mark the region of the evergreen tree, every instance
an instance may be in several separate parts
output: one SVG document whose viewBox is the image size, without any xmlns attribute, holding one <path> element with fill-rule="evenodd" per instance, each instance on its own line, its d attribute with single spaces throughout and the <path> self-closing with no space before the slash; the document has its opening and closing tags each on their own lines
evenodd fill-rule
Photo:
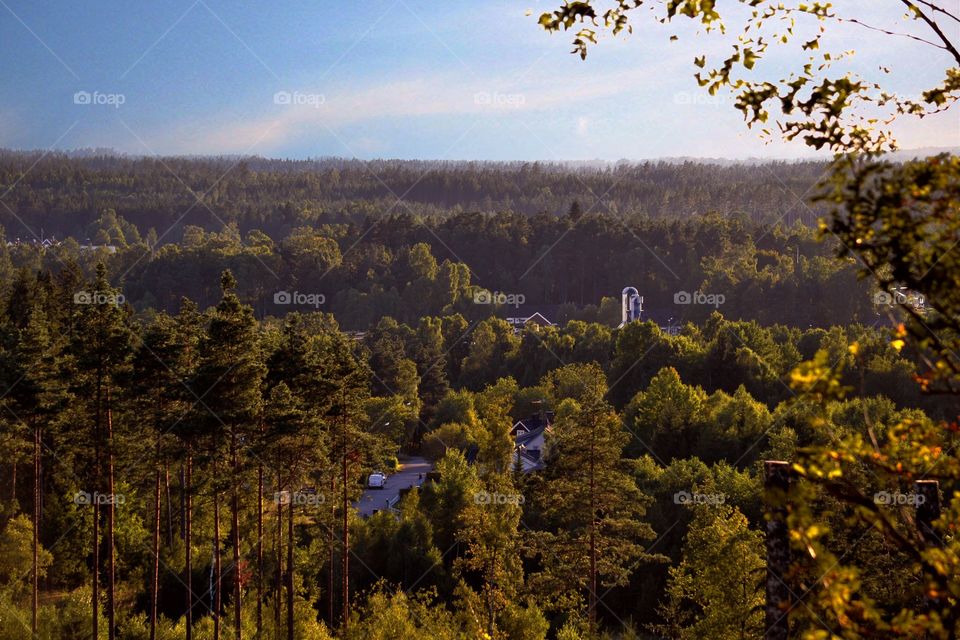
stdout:
<svg viewBox="0 0 960 640">
<path fill-rule="evenodd" d="M 274 621 L 277 629 L 281 629 L 281 616 L 282 588 L 286 589 L 287 614 L 286 625 L 289 640 L 293 640 L 294 582 L 293 552 L 296 542 L 293 536 L 293 524 L 294 512 L 300 501 L 301 491 L 301 482 L 310 466 L 323 459 L 323 443 L 318 441 L 317 421 L 302 409 L 303 402 L 294 396 L 285 382 L 279 382 L 270 391 L 266 403 L 264 419 L 266 430 L 263 435 L 258 457 L 270 461 L 275 481 L 274 504 L 276 508 L 276 587 L 274 595 L 275 610 Z M 285 570 L 283 554 L 283 521 L 284 506 L 287 512 L 287 555 Z"/>
<path fill-rule="evenodd" d="M 764 628 L 762 607 L 765 600 L 762 587 L 765 567 L 762 533 L 750 527 L 746 517 L 735 506 L 721 505 L 696 505 L 694 517 L 687 534 L 681 564 L 670 568 L 670 577 L 666 592 L 668 599 L 659 609 L 665 623 L 653 626 L 656 633 L 681 640 L 747 640 L 762 636 Z"/>
<path fill-rule="evenodd" d="M 429 411 L 445 395 L 449 388 L 447 357 L 444 349 L 442 327 L 442 323 L 439 319 L 430 317 L 422 317 L 417 327 L 416 345 L 413 356 L 416 363 L 419 380 L 419 390 L 424 409 L 421 413 L 421 419 L 428 423 L 431 417 Z"/>
<path fill-rule="evenodd" d="M 198 421 L 207 437 L 208 453 L 213 468 L 212 491 L 214 515 L 214 638 L 219 638 L 223 580 L 220 545 L 220 501 L 222 491 L 229 490 L 230 496 L 232 564 L 230 568 L 233 587 L 233 618 L 235 638 L 239 639 L 241 634 L 242 590 L 240 571 L 241 545 L 240 518 L 240 485 L 243 480 L 243 450 L 258 429 L 261 406 L 261 386 L 265 371 L 259 342 L 258 327 L 251 308 L 242 304 L 236 294 L 236 281 L 227 270 L 221 277 L 222 299 L 214 311 L 199 349 L 199 365 L 191 386 L 199 398 Z M 224 444 L 230 465 L 228 474 L 222 479 L 219 460 Z"/>
<path fill-rule="evenodd" d="M 134 401 L 134 410 L 145 419 L 149 430 L 144 436 L 152 445 L 149 466 L 153 476 L 152 551 L 152 564 L 149 581 L 150 603 L 149 609 L 150 639 L 154 640 L 156 636 L 161 546 L 162 489 L 164 479 L 169 476 L 169 464 L 175 453 L 172 432 L 176 430 L 189 408 L 189 394 L 185 386 L 190 373 L 189 357 L 196 345 L 189 335 L 184 335 L 186 315 L 176 319 L 160 313 L 145 331 L 134 354 L 130 379 L 125 381 Z M 168 531 L 168 544 L 172 543 L 172 533 Z M 167 503 L 167 513 L 171 513 L 172 505 Z"/>
<path fill-rule="evenodd" d="M 331 556 L 328 596 L 332 601 L 328 615 L 332 618 L 334 532 L 336 528 L 333 518 L 339 509 L 340 523 L 340 585 L 341 619 L 347 625 L 349 606 L 349 516 L 351 501 L 357 497 L 358 484 L 350 480 L 357 469 L 379 464 L 390 445 L 367 430 L 365 406 L 369 395 L 369 371 L 330 317 L 317 314 L 306 316 L 292 314 L 285 324 L 279 347 L 270 359 L 270 384 L 281 381 L 288 385 L 294 398 L 299 398 L 304 412 L 320 421 L 329 458 L 320 476 L 330 487 L 331 518 L 328 531 Z"/>
<path fill-rule="evenodd" d="M 703 413 L 707 395 L 701 388 L 684 384 L 674 368 L 664 368 L 654 376 L 647 388 L 636 395 L 626 408 L 626 426 L 635 437 L 630 440 L 627 449 L 628 455 L 635 457 L 651 453 L 662 460 L 673 458 L 686 458 L 694 452 L 704 422 Z"/>
<path fill-rule="evenodd" d="M 93 516 L 92 551 L 92 633 L 97 637 L 99 627 L 100 549 L 101 544 L 100 533 L 101 505 L 106 509 L 106 553 L 107 611 L 108 637 L 112 640 L 116 637 L 116 558 L 114 538 L 116 502 L 114 470 L 116 451 L 113 419 L 118 397 L 118 382 L 127 366 L 132 347 L 127 311 L 123 305 L 123 295 L 109 284 L 105 265 L 98 263 L 94 280 L 86 289 L 73 294 L 75 309 L 69 348 L 74 358 L 74 369 L 71 376 L 75 395 L 85 403 L 82 413 L 89 427 L 93 451 L 89 461 L 90 471 L 88 475 Z"/>
<path fill-rule="evenodd" d="M 457 540 L 465 546 L 465 552 L 454 562 L 466 606 L 478 601 L 484 630 L 489 638 L 504 637 L 500 629 L 500 619 L 506 611 L 515 607 L 523 585 L 523 569 L 520 555 L 521 545 L 519 528 L 524 497 L 516 492 L 508 473 L 490 474 L 486 482 L 474 481 L 473 496 L 461 512 Z"/>
<path fill-rule="evenodd" d="M 587 599 L 586 611 L 591 630 L 595 632 L 600 588 L 624 585 L 640 562 L 657 559 L 644 551 L 641 541 L 655 538 L 653 529 L 642 520 L 649 498 L 640 492 L 621 459 L 627 437 L 616 414 L 603 399 L 606 391 L 601 372 L 595 366 L 581 367 L 568 366 L 556 373 L 554 386 L 572 396 L 560 403 L 552 433 L 546 442 L 549 450 L 544 481 L 539 487 L 536 506 L 549 528 L 536 532 L 534 552 L 542 564 L 542 569 L 530 579 L 534 588 L 552 594 L 565 594 L 571 604 L 585 595 Z"/>
<path fill-rule="evenodd" d="M 195 598 L 193 588 L 193 559 L 192 555 L 194 520 L 194 459 L 199 449 L 201 435 L 195 408 L 198 399 L 192 386 L 195 378 L 200 356 L 199 349 L 204 328 L 204 319 L 193 302 L 183 298 L 180 311 L 176 318 L 175 330 L 179 367 L 183 377 L 179 388 L 175 386 L 171 390 L 179 391 L 179 399 L 191 408 L 178 417 L 169 430 L 177 441 L 177 448 L 182 460 L 180 472 L 181 488 L 181 533 L 184 543 L 184 575 L 185 595 L 184 610 L 186 639 L 191 640 L 193 636 Z"/>
<path fill-rule="evenodd" d="M 43 473 L 44 442 L 43 438 L 45 429 L 49 432 L 68 399 L 61 378 L 63 340 L 55 333 L 51 336 L 51 326 L 41 304 L 33 304 L 24 328 L 13 335 L 16 344 L 10 345 L 9 358 L 4 357 L 4 403 L 9 415 L 14 418 L 13 426 L 24 427 L 29 438 L 33 465 L 33 488 L 30 501 L 32 513 L 31 606 L 31 627 L 34 634 L 38 633 L 40 558 L 42 549 L 39 540 L 43 501 L 41 480 Z M 14 499 L 16 495 L 15 474 L 12 484 Z"/>
<path fill-rule="evenodd" d="M 332 462 L 337 462 L 341 471 L 340 480 L 341 541 L 340 550 L 341 578 L 341 622 L 346 633 L 350 618 L 349 560 L 350 555 L 349 532 L 349 517 L 352 501 L 358 497 L 357 483 L 352 480 L 355 469 L 379 464 L 387 450 L 387 444 L 367 432 L 364 402 L 369 395 L 367 369 L 360 364 L 341 334 L 330 333 L 323 336 L 319 351 L 324 363 L 324 379 L 336 384 L 330 396 L 330 404 L 324 418 L 330 437 Z"/>
</svg>

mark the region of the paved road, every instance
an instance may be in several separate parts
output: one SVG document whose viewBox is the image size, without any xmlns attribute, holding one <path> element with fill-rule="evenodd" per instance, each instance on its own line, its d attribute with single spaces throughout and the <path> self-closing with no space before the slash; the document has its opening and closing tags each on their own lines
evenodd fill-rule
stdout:
<svg viewBox="0 0 960 640">
<path fill-rule="evenodd" d="M 359 502 L 354 504 L 362 518 L 368 516 L 376 510 L 383 510 L 386 506 L 387 501 L 395 502 L 401 489 L 420 485 L 428 472 L 432 470 L 432 464 L 422 457 L 411 457 L 401 459 L 402 469 L 386 478 L 383 489 L 366 489 L 363 493 Z"/>
</svg>

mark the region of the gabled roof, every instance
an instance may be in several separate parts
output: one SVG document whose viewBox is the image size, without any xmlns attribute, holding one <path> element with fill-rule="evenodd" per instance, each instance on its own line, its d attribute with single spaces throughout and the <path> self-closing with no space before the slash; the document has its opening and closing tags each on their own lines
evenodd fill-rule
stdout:
<svg viewBox="0 0 960 640">
<path fill-rule="evenodd" d="M 526 316 L 508 317 L 506 321 L 515 326 L 528 325 L 526 324 L 534 323 L 543 326 L 554 326 L 554 323 L 548 320 L 544 315 L 539 312 L 534 312 L 531 316 Z"/>
<path fill-rule="evenodd" d="M 523 323 L 526 324 L 533 322 L 543 325 L 549 326 L 553 326 L 553 323 L 540 313 L 536 312 L 527 318 Z"/>
<path fill-rule="evenodd" d="M 549 430 L 551 424 L 554 416 L 554 412 L 548 411 L 543 414 L 542 418 L 540 414 L 535 414 L 517 421 L 513 426 L 511 430 L 511 435 L 520 436 L 528 434 L 539 433 L 545 429 Z"/>
<path fill-rule="evenodd" d="M 505 306 L 500 309 L 498 314 L 504 317 L 519 318 L 528 318 L 538 313 L 545 318 L 555 318 L 562 317 L 565 305 L 544 303 L 526 302 L 522 304 Z"/>
<path fill-rule="evenodd" d="M 542 469 L 544 465 L 542 453 L 544 445 L 544 434 L 552 430 L 551 422 L 554 414 L 548 411 L 542 414 L 535 414 L 527 418 L 518 420 L 511 429 L 511 433 L 515 438 L 514 465 L 519 460 L 524 472 L 528 472 Z"/>
</svg>

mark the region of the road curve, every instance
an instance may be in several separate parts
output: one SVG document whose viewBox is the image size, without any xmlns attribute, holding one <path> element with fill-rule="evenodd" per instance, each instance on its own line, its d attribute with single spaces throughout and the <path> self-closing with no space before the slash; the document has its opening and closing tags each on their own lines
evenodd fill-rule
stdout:
<svg viewBox="0 0 960 640">
<path fill-rule="evenodd" d="M 375 511 L 385 509 L 388 502 L 394 503 L 398 496 L 401 489 L 420 485 L 428 472 L 432 470 L 432 464 L 423 457 L 409 457 L 401 460 L 401 470 L 388 476 L 382 489 L 365 489 L 360 499 L 354 506 L 362 517 L 367 517 Z"/>
</svg>

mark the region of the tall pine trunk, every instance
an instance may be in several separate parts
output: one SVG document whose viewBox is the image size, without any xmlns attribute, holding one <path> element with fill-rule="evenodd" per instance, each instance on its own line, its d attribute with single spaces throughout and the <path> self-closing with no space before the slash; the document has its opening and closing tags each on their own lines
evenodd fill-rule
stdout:
<svg viewBox="0 0 960 640">
<path fill-rule="evenodd" d="M 95 499 L 93 502 L 93 547 L 94 551 L 92 563 L 93 564 L 92 579 L 92 624 L 93 638 L 99 639 L 99 569 L 100 558 L 99 547 L 99 530 L 100 510 L 99 505 Z"/>
<path fill-rule="evenodd" d="M 108 563 L 108 634 L 109 640 L 115 640 L 116 636 L 115 611 L 116 607 L 116 585 L 115 522 L 116 500 L 115 492 L 112 414 L 110 387 L 106 388 L 107 451 L 108 506 L 107 515 L 107 541 Z"/>
<path fill-rule="evenodd" d="M 294 640 L 294 557 L 293 553 L 294 549 L 294 501 L 291 487 L 291 499 L 288 506 L 287 520 L 288 526 L 287 557 L 286 577 L 287 579 L 287 634 L 288 640 Z"/>
<path fill-rule="evenodd" d="M 276 540 L 275 544 L 276 556 L 275 592 L 274 607 L 275 629 L 275 640 L 280 640 L 281 634 L 281 609 L 282 593 L 283 559 L 283 537 L 282 533 L 283 517 L 282 485 L 280 472 L 278 470 L 276 481 Z"/>
<path fill-rule="evenodd" d="M 165 460 L 163 467 L 163 477 L 167 523 L 167 546 L 170 547 L 173 543 L 173 518 L 172 509 L 173 503 L 171 499 L 170 482 L 170 474 L 169 465 Z"/>
<path fill-rule="evenodd" d="M 101 438 L 102 380 L 102 372 L 98 369 L 97 374 L 95 398 L 95 419 L 93 427 L 94 453 L 93 491 L 91 497 L 93 518 L 92 527 L 92 592 L 91 596 L 92 614 L 92 639 L 97 640 L 99 637 L 99 580 L 100 552 L 99 545 L 100 537 L 99 528 L 100 514 L 99 495 L 102 488 L 100 484 Z"/>
<path fill-rule="evenodd" d="M 41 516 L 40 510 L 41 506 L 40 498 L 41 492 L 41 451 L 42 435 L 39 423 L 34 424 L 34 474 L 33 497 L 33 521 L 32 544 L 32 580 L 31 591 L 32 634 L 36 638 L 38 630 L 38 615 L 39 567 L 39 544 L 38 533 Z"/>
<path fill-rule="evenodd" d="M 343 528 L 342 537 L 342 556 L 341 560 L 342 582 L 342 624 L 343 632 L 346 633 L 348 625 L 349 601 L 349 540 L 348 517 L 349 512 L 348 491 L 348 460 L 345 433 L 344 435 L 343 460 L 342 464 L 343 504 L 342 524 Z"/>
<path fill-rule="evenodd" d="M 336 474 L 331 468 L 330 494 L 331 498 L 330 502 L 331 506 L 330 515 L 331 517 L 328 529 L 329 569 L 328 574 L 328 624 L 332 630 L 334 626 L 334 615 L 335 555 L 334 551 L 335 539 L 334 527 L 336 520 L 336 502 L 333 498 L 336 491 L 335 483 L 336 479 Z"/>
<path fill-rule="evenodd" d="M 220 543 L 220 497 L 218 488 L 215 483 L 219 481 L 217 466 L 215 461 L 213 469 L 214 477 L 213 507 L 214 505 L 214 529 L 213 552 L 214 588 L 212 608 L 214 627 L 214 640 L 219 640 L 220 634 L 221 592 L 221 581 L 222 577 L 221 568 Z"/>
<path fill-rule="evenodd" d="M 192 545 L 192 451 L 188 443 L 183 476 L 184 480 L 183 487 L 183 519 L 185 550 L 186 620 L 186 640 L 192 640 L 194 596 L 192 586 L 192 555 L 191 551 Z"/>
<path fill-rule="evenodd" d="M 264 563 L 263 544 L 263 491 L 264 487 L 263 466 L 261 462 L 258 466 L 258 500 L 257 523 L 257 598 L 256 621 L 256 634 L 257 640 L 262 640 L 262 612 L 263 590 L 263 567 Z"/>
<path fill-rule="evenodd" d="M 159 564 L 161 516 L 161 472 L 159 464 L 155 470 L 154 503 L 153 534 L 153 545 L 152 549 L 153 555 L 151 581 L 150 624 L 150 640 L 156 640 L 156 626 L 158 602 Z M 157 453 L 159 458 L 160 443 L 158 437 L 157 446 Z"/>
<path fill-rule="evenodd" d="M 239 515 L 239 494 L 238 485 L 240 478 L 239 457 L 237 447 L 237 438 L 235 433 L 232 429 L 230 446 L 231 450 L 232 472 L 231 518 L 233 555 L 233 580 L 234 620 L 235 640 L 242 640 L 242 589 L 240 571 L 240 538 Z"/>
<path fill-rule="evenodd" d="M 179 498 L 180 515 L 179 526 L 180 524 L 179 535 L 181 540 L 185 540 L 186 536 L 186 485 L 187 487 L 185 464 L 181 464 L 179 472 L 180 489 Z M 185 457 L 189 454 L 185 450 Z"/>
<path fill-rule="evenodd" d="M 151 596 L 150 607 L 150 640 L 156 640 L 156 629 L 158 602 L 159 567 L 161 513 L 161 487 L 162 429 L 160 421 L 162 402 L 159 392 L 155 398 L 154 430 L 157 438 L 156 442 L 155 459 L 154 513 L 153 524 L 153 554 L 150 592 Z"/>
</svg>

